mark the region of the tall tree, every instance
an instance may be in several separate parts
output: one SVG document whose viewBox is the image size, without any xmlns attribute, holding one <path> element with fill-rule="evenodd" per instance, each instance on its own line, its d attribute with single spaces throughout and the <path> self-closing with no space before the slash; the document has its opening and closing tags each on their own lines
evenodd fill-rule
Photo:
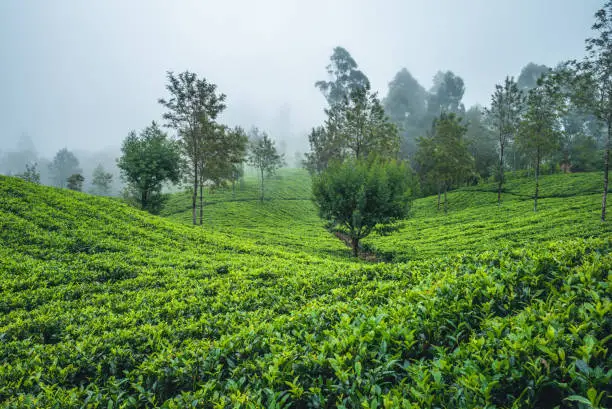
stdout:
<svg viewBox="0 0 612 409">
<path fill-rule="evenodd" d="M 128 134 L 122 145 L 122 156 L 117 160 L 117 164 L 121 171 L 124 179 L 128 184 L 129 188 L 134 192 L 135 199 L 141 209 L 154 213 L 158 211 L 161 205 L 161 190 L 164 182 L 178 183 L 181 175 L 181 160 L 180 149 L 177 143 L 169 139 L 154 121 L 150 126 L 145 128 L 138 134 L 133 131 Z"/>
<path fill-rule="evenodd" d="M 210 122 L 205 122 L 201 124 L 201 137 L 199 147 L 199 161 L 198 166 L 200 198 L 199 206 L 200 214 L 200 225 L 203 225 L 203 194 L 205 184 L 210 183 L 214 188 L 225 184 L 227 180 L 231 180 L 235 167 L 244 161 L 246 153 L 248 139 L 245 132 L 240 128 L 229 129 L 228 127 Z"/>
<path fill-rule="evenodd" d="M 415 180 L 409 167 L 405 163 L 393 161 L 368 160 L 349 158 L 343 163 L 335 163 L 315 178 L 313 184 L 313 197 L 318 206 L 320 216 L 328 222 L 331 227 L 343 229 L 350 239 L 354 257 L 359 256 L 359 244 L 361 240 L 377 229 L 383 233 L 389 230 L 389 226 L 394 222 L 405 217 L 416 189 Z"/>
<path fill-rule="evenodd" d="M 390 158 L 395 158 L 399 149 L 400 138 L 397 128 L 389 119 L 375 93 L 370 92 L 369 87 L 355 88 L 344 101 L 326 109 L 327 119 L 323 127 L 315 128 L 309 137 L 311 151 L 307 156 L 308 168 L 312 171 L 321 171 L 333 160 L 340 161 L 347 157 L 361 159 L 372 155 Z"/>
<path fill-rule="evenodd" d="M 520 123 L 517 138 L 518 146 L 532 158 L 534 165 L 535 181 L 534 204 L 534 212 L 537 211 L 537 204 L 539 192 L 539 178 L 542 159 L 554 151 L 558 146 L 561 133 L 560 123 L 561 99 L 557 85 L 551 81 L 539 79 L 539 85 L 529 91 L 526 101 L 526 108 L 524 116 Z"/>
<path fill-rule="evenodd" d="M 180 139 L 180 145 L 186 158 L 187 172 L 191 177 L 193 189 L 192 202 L 192 214 L 193 224 L 197 224 L 197 215 L 196 211 L 198 190 L 200 184 L 199 171 L 201 166 L 203 149 L 201 147 L 206 132 L 210 132 L 215 127 L 209 126 L 225 108 L 225 95 L 217 92 L 216 85 L 208 82 L 204 79 L 198 79 L 195 73 L 186 71 L 176 75 L 172 72 L 167 73 L 168 84 L 166 88 L 170 95 L 169 99 L 159 98 L 158 102 L 168 110 L 162 117 L 167 121 L 166 126 L 176 129 Z"/>
<path fill-rule="evenodd" d="M 474 163 L 473 158 L 470 154 L 464 138 L 467 128 L 462 122 L 462 118 L 453 113 L 448 114 L 442 113 L 434 122 L 432 134 L 428 137 L 420 138 L 416 158 L 423 182 L 435 180 L 438 193 L 438 209 L 440 205 L 440 194 L 444 193 L 444 212 L 447 213 L 447 192 L 449 188 L 464 181 L 473 173 Z"/>
<path fill-rule="evenodd" d="M 362 71 L 358 70 L 358 66 L 356 62 L 345 48 L 341 47 L 335 47 L 330 58 L 330 63 L 326 68 L 328 74 L 330 78 L 328 82 L 323 80 L 315 82 L 315 86 L 322 92 L 330 106 L 343 102 L 349 95 L 351 91 L 360 88 L 369 87 L 370 83 L 367 77 Z"/>
<path fill-rule="evenodd" d="M 428 93 L 409 72 L 406 68 L 402 68 L 395 76 L 389 84 L 388 92 L 383 102 L 386 113 L 389 115 L 391 121 L 397 125 L 402 136 L 400 151 L 403 157 L 412 157 L 416 149 L 416 138 L 423 133 L 423 118 L 427 110 L 427 103 Z"/>
<path fill-rule="evenodd" d="M 49 169 L 54 185 L 63 189 L 66 185 L 68 177 L 74 174 L 80 174 L 81 170 L 79 166 L 79 162 L 75 155 L 67 149 L 63 148 L 56 153 L 53 160 L 49 165 Z"/>
<path fill-rule="evenodd" d="M 478 105 L 474 105 L 467 110 L 464 117 L 467 129 L 465 135 L 465 139 L 468 149 L 474 160 L 475 171 L 479 177 L 487 179 L 493 173 L 498 161 L 498 155 L 496 139 L 496 135 L 491 128 L 489 118 L 482 107 Z"/>
<path fill-rule="evenodd" d="M 612 143 L 612 1 L 608 0 L 601 9 L 596 12 L 593 26 L 594 36 L 586 39 L 586 55 L 583 61 L 576 63 L 576 67 L 578 71 L 574 85 L 578 91 L 574 97 L 579 105 L 583 106 L 607 127 L 607 139 L 605 143 L 603 163 L 604 181 L 602 200 L 601 221 L 604 222 L 606 217 L 606 209 L 609 175 L 610 151 Z"/>
<path fill-rule="evenodd" d="M 430 91 L 430 95 L 428 99 L 428 108 L 429 119 L 437 117 L 442 113 L 449 113 L 462 114 L 466 111 L 462 101 L 465 91 L 465 85 L 463 79 L 459 76 L 455 75 L 451 70 L 444 72 L 438 72 L 434 78 L 434 84 Z"/>
<path fill-rule="evenodd" d="M 496 85 L 495 90 L 491 98 L 491 106 L 487 113 L 497 134 L 499 152 L 498 173 L 498 205 L 501 205 L 501 197 L 504 180 L 504 155 L 507 144 L 511 142 L 517 131 L 524 104 L 524 97 L 517 84 L 512 77 L 506 77 L 503 85 Z"/>
<path fill-rule="evenodd" d="M 254 128 L 251 134 L 251 138 L 250 151 L 248 157 L 248 163 L 259 171 L 260 177 L 260 199 L 262 203 L 264 199 L 264 185 L 265 175 L 269 176 L 275 173 L 277 169 L 284 165 L 284 156 L 278 153 L 274 143 L 265 132 L 260 133 L 258 129 Z"/>
<path fill-rule="evenodd" d="M 98 164 L 94 170 L 92 174 L 92 184 L 95 194 L 102 195 L 108 195 L 110 191 L 110 186 L 112 182 L 113 175 L 105 170 L 102 164 Z"/>
</svg>

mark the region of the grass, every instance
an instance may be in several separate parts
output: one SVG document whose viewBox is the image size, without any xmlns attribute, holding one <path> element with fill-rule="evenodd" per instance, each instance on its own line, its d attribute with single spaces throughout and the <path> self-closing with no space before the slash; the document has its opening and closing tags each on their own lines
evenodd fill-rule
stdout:
<svg viewBox="0 0 612 409">
<path fill-rule="evenodd" d="M 605 227 L 598 234 L 591 222 L 591 195 L 576 193 L 577 200 L 543 199 L 541 218 L 574 212 L 587 240 L 552 220 L 540 221 L 522 210 L 523 200 L 506 200 L 502 209 L 510 208 L 507 227 L 540 239 L 524 244 L 460 234 L 460 230 L 492 229 L 495 205 L 486 202 L 494 193 L 462 191 L 451 194 L 451 212 L 445 217 L 431 209 L 431 197 L 415 202 L 412 223 L 432 224 L 428 241 L 418 245 L 409 227 L 382 240 L 409 242 L 426 253 L 407 262 L 371 263 L 351 259 L 343 244 L 325 231 L 307 197 L 307 176 L 297 171 L 270 183 L 271 201 L 257 203 L 250 181 L 231 203 L 231 191 L 210 194 L 205 227 L 189 227 L 188 198 L 178 194 L 167 204 L 167 218 L 151 216 L 110 199 L 30 184 L 14 178 L 0 177 L 0 408 L 150 408 L 197 408 L 362 407 L 374 408 L 475 407 L 610 407 L 612 390 L 610 273 L 612 269 L 612 241 Z M 456 224 L 472 219 L 485 227 L 462 228 Z M 594 176 L 580 175 L 574 186 L 582 188 Z M 396 258 L 404 256 L 403 248 L 389 246 Z M 551 175 L 550 188 L 565 182 Z M 451 248 L 434 256 L 435 247 Z"/>
</svg>

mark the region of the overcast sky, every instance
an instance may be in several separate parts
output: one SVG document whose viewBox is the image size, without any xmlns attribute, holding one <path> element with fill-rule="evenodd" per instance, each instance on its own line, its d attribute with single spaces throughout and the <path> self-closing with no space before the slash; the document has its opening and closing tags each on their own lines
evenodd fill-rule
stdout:
<svg viewBox="0 0 612 409">
<path fill-rule="evenodd" d="M 190 70 L 216 84 L 227 96 L 228 108 L 221 119 L 227 124 L 278 130 L 283 106 L 294 135 L 303 135 L 322 120 L 323 97 L 313 85 L 315 81 L 326 78 L 325 69 L 334 46 L 341 45 L 349 51 L 383 97 L 388 83 L 400 68 L 405 67 L 428 89 L 437 70 L 451 70 L 462 77 L 466 83 L 465 104 L 487 104 L 493 87 L 507 75 L 518 75 L 522 66 L 531 61 L 552 66 L 561 60 L 584 56 L 584 39 L 589 36 L 594 13 L 604 0 L 221 0 L 179 1 L 124 0 L 86 1 L 42 0 L 0 0 L 0 150 L 8 150 L 22 133 L 29 134 L 41 152 L 50 156 L 60 148 L 97 150 L 118 146 L 129 131 L 147 126 L 151 120 L 161 121 L 162 108 L 156 100 L 165 95 L 165 72 Z"/>
</svg>

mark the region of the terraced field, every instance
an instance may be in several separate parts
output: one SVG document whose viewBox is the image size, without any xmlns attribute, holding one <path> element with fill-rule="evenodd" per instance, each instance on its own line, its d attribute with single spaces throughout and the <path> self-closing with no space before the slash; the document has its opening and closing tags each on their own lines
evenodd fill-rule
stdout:
<svg viewBox="0 0 612 409">
<path fill-rule="evenodd" d="M 461 191 L 450 195 L 451 211 L 446 217 L 430 209 L 432 198 L 416 201 L 412 218 L 400 233 L 367 242 L 389 250 L 393 259 L 412 259 L 408 262 L 374 263 L 352 260 L 343 244 L 324 230 L 307 198 L 306 175 L 285 173 L 270 188 L 271 200 L 263 204 L 246 200 L 254 192 L 246 186 L 230 203 L 231 191 L 211 194 L 204 227 L 189 227 L 184 196 L 177 195 L 168 204 L 165 218 L 149 215 L 112 200 L 30 184 L 14 178 L 0 177 L 0 408 L 299 408 L 320 407 L 417 408 L 612 407 L 612 383 L 610 278 L 612 270 L 611 240 L 608 228 L 590 222 L 592 196 L 574 189 L 575 198 L 543 199 L 539 220 L 520 210 L 529 202 L 507 198 L 500 212 L 508 211 L 507 226 L 523 243 L 457 232 L 471 229 L 451 225 L 472 219 L 489 230 L 497 218 L 485 192 Z M 574 231 L 553 219 L 556 214 L 580 224 Z M 594 175 L 579 175 L 573 186 L 582 190 Z M 417 227 L 429 226 L 427 241 L 413 237 Z M 391 244 L 393 240 L 414 246 L 407 251 Z M 523 182 L 515 182 L 514 192 L 522 192 Z M 563 182 L 547 178 L 551 188 Z"/>
</svg>

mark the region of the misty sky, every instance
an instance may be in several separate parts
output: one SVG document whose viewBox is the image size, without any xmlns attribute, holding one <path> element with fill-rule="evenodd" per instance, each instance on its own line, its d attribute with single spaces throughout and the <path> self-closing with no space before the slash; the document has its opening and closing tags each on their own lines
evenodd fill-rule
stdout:
<svg viewBox="0 0 612 409">
<path fill-rule="evenodd" d="M 283 128 L 281 110 L 288 114 L 292 135 L 303 136 L 323 119 L 324 98 L 313 85 L 315 81 L 326 78 L 325 67 L 334 46 L 346 47 L 383 97 L 388 83 L 400 68 L 405 67 L 428 89 L 435 71 L 451 69 L 466 82 L 465 106 L 477 103 L 487 104 L 494 85 L 508 75 L 517 76 L 522 66 L 531 61 L 549 66 L 567 58 L 581 58 L 584 54 L 584 39 L 590 35 L 594 12 L 603 5 L 603 0 L 318 0 L 128 1 L 0 0 L 0 150 L 11 148 L 22 133 L 30 135 L 41 153 L 51 156 L 58 148 L 97 150 L 118 146 L 129 131 L 147 126 L 151 120 L 161 121 L 162 108 L 156 100 L 165 95 L 165 72 L 190 70 L 216 84 L 227 96 L 228 109 L 220 120 L 230 125 L 257 126 L 275 133 Z"/>
</svg>

